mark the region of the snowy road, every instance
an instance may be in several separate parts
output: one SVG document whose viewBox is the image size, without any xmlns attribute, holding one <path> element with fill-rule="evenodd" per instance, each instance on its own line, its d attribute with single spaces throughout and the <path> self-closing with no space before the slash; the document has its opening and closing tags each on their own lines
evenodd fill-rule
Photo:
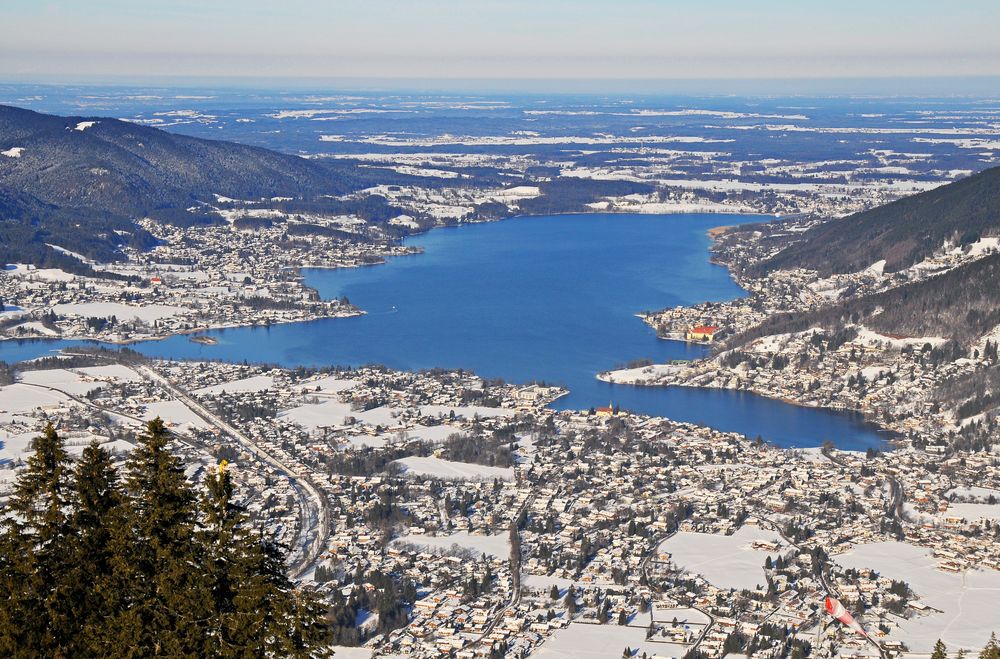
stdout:
<svg viewBox="0 0 1000 659">
<path fill-rule="evenodd" d="M 220 418 L 152 368 L 144 365 L 136 367 L 136 371 L 165 390 L 176 399 L 184 404 L 205 421 L 231 437 L 259 460 L 271 466 L 288 479 L 296 494 L 300 511 L 300 521 L 296 540 L 293 544 L 289 557 L 289 573 L 294 578 L 299 578 L 311 568 L 322 552 L 330 530 L 330 513 L 327 499 L 307 476 L 302 475 L 270 454 L 242 432 Z"/>
</svg>

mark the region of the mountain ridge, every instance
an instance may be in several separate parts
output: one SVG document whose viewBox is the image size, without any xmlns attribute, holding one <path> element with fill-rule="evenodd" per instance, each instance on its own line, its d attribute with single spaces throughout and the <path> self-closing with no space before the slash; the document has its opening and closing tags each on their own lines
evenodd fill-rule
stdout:
<svg viewBox="0 0 1000 659">
<path fill-rule="evenodd" d="M 136 218 L 161 215 L 164 222 L 175 222 L 188 208 L 216 200 L 214 195 L 243 199 L 282 197 L 311 200 L 317 206 L 333 197 L 379 182 L 407 182 L 411 177 L 390 172 L 371 173 L 350 163 L 306 158 L 239 143 L 190 137 L 113 118 L 51 115 L 0 104 L 0 153 L 0 201 L 0 263 L 25 262 L 42 267 L 60 267 L 73 272 L 90 272 L 90 267 L 49 247 L 52 242 L 101 262 L 121 260 L 120 248 L 127 245 L 143 249 L 155 246 L 155 238 L 133 222 Z M 186 220 L 197 223 L 211 220 L 193 215 Z"/>
<path fill-rule="evenodd" d="M 960 180 L 840 219 L 828 221 L 809 229 L 775 255 L 754 269 L 761 273 L 797 267 L 820 271 L 821 275 L 841 274 L 861 271 L 880 260 L 884 260 L 886 273 L 902 270 L 930 256 L 947 241 L 960 245 L 975 242 L 980 236 L 1000 234 L 1000 167 L 994 167 Z"/>
</svg>

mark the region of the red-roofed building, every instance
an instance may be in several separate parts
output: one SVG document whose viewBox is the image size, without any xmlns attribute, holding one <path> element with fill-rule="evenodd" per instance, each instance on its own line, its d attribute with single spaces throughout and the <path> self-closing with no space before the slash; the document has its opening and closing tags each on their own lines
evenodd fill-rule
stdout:
<svg viewBox="0 0 1000 659">
<path fill-rule="evenodd" d="M 607 417 L 614 416 L 615 410 L 613 406 L 609 403 L 609 407 L 600 407 L 596 408 L 595 412 L 596 416 L 603 417 Z"/>
<path fill-rule="evenodd" d="M 703 325 L 701 326 L 696 326 L 689 329 L 686 334 L 687 341 L 697 341 L 712 342 L 716 334 L 720 328 L 716 326 Z"/>
</svg>

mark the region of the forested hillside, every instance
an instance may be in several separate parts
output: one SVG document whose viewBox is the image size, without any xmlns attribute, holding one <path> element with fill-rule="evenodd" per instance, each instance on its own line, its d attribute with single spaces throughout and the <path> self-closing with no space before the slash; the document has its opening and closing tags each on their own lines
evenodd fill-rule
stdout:
<svg viewBox="0 0 1000 659">
<path fill-rule="evenodd" d="M 349 190 L 352 182 L 346 175 L 336 176 L 330 163 L 229 142 L 199 139 L 115 119 L 53 116 L 9 106 L 0 106 L 0 149 L 20 148 L 20 156 L 0 159 L 0 185 L 50 204 L 73 208 L 97 208 L 120 215 L 190 202 L 196 197 L 215 193 L 236 198 L 284 195 L 333 194 Z"/>
<path fill-rule="evenodd" d="M 114 119 L 52 116 L 8 106 L 0 106 L 0 173 L 0 263 L 21 262 L 76 271 L 88 270 L 78 260 L 52 249 L 53 243 L 98 261 L 111 262 L 121 258 L 118 250 L 123 244 L 146 249 L 154 244 L 154 238 L 131 221 L 147 215 L 169 222 L 199 220 L 185 211 L 205 201 L 214 202 L 216 194 L 239 199 L 282 197 L 313 200 L 313 207 L 321 207 L 326 195 L 336 195 L 371 184 L 377 175 L 380 182 L 405 182 L 406 176 L 357 168 L 353 163 L 307 158 L 229 142 L 193 138 Z"/>
<path fill-rule="evenodd" d="M 826 222 L 809 230 L 793 243 L 757 268 L 762 272 L 798 267 L 820 271 L 822 275 L 857 272 L 884 258 L 886 272 L 898 271 L 924 259 L 942 246 L 947 239 L 958 245 L 974 242 L 982 236 L 1000 234 L 1000 168 L 992 168 L 962 180 L 841 219 Z"/>
<path fill-rule="evenodd" d="M 757 338 L 774 334 L 803 331 L 812 327 L 838 328 L 850 323 L 859 323 L 881 332 L 915 337 L 930 336 L 953 338 L 964 344 L 976 339 L 1000 324 L 1000 254 L 994 254 L 922 281 L 905 285 L 876 294 L 850 299 L 807 313 L 774 315 L 759 326 L 732 338 L 725 346 L 733 347 Z"/>
</svg>

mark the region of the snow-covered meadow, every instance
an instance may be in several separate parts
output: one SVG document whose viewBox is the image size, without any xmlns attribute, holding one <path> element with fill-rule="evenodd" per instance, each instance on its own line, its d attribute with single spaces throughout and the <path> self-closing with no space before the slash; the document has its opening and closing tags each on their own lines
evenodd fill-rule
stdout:
<svg viewBox="0 0 1000 659">
<path fill-rule="evenodd" d="M 1000 572 L 973 570 L 962 573 L 947 572 L 936 568 L 937 562 L 928 549 L 901 542 L 887 541 L 856 546 L 846 553 L 833 557 L 842 567 L 877 570 L 884 577 L 906 581 L 922 603 L 934 609 L 926 614 L 904 620 L 897 620 L 900 630 L 898 637 L 914 652 L 926 653 L 931 651 L 937 639 L 942 639 L 950 649 L 966 648 L 973 651 L 982 648 L 992 631 L 1000 632 L 1000 613 L 995 606 L 1000 593 Z"/>
<path fill-rule="evenodd" d="M 731 535 L 711 534 L 691 532 L 680 532 L 660 544 L 659 552 L 670 552 L 670 560 L 679 567 L 702 576 L 711 584 L 724 589 L 753 589 L 766 584 L 764 564 L 768 557 L 775 559 L 781 551 L 770 551 L 754 548 L 754 542 L 783 544 L 777 533 L 745 525 Z"/>
<path fill-rule="evenodd" d="M 512 480 L 514 476 L 514 468 L 504 468 L 447 460 L 431 456 L 427 457 L 411 456 L 394 462 L 402 467 L 405 473 L 414 475 L 434 477 L 449 480 Z"/>
</svg>

